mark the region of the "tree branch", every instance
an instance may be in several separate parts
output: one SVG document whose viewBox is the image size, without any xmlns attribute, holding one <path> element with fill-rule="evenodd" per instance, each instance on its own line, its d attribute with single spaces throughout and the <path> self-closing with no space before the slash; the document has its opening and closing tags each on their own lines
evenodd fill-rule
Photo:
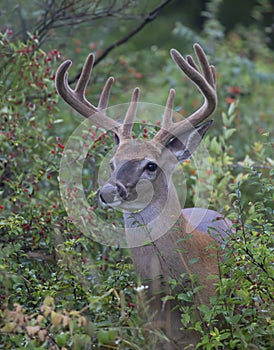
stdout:
<svg viewBox="0 0 274 350">
<path fill-rule="evenodd" d="M 104 18 L 115 17 L 127 12 L 128 9 L 135 0 L 126 0 L 120 1 L 116 0 L 108 2 L 107 5 L 100 6 L 102 0 L 96 0 L 87 2 L 80 0 L 63 0 L 59 6 L 56 5 L 54 1 L 51 1 L 48 6 L 45 6 L 43 20 L 40 20 L 35 27 L 34 33 L 35 31 L 40 39 L 41 38 L 46 37 L 49 31 L 50 30 L 62 27 L 80 25 L 78 24 Z"/>
<path fill-rule="evenodd" d="M 96 65 L 104 59 L 111 51 L 125 43 L 142 30 L 146 25 L 154 20 L 162 9 L 167 5 L 173 1 L 174 0 L 165 0 L 158 6 L 145 16 L 145 18 L 130 32 L 122 38 L 117 41 L 113 44 L 106 48 L 100 56 L 95 60 L 94 65 L 95 66 Z M 80 70 L 76 76 L 69 80 L 69 84 L 72 84 L 77 81 L 80 77 L 81 72 Z"/>
</svg>

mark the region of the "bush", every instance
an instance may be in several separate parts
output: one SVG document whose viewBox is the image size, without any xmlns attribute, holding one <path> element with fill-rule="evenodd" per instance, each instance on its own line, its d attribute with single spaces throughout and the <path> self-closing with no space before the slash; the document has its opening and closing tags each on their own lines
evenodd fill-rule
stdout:
<svg viewBox="0 0 274 350">
<path fill-rule="evenodd" d="M 202 336 L 201 341 L 196 348 L 205 349 L 272 349 L 274 325 L 273 318 L 273 280 L 274 276 L 273 263 L 273 210 L 273 170 L 267 170 L 267 174 L 263 178 L 261 169 L 245 165 L 245 180 L 241 183 L 237 183 L 232 186 L 230 196 L 233 207 L 229 214 L 235 223 L 228 237 L 223 243 L 223 260 L 220 266 L 220 278 L 217 284 L 218 296 L 211 297 L 211 307 L 204 305 L 199 305 L 200 320 L 193 319 L 193 309 L 188 307 L 182 307 L 182 323 L 184 328 L 193 328 L 200 332 Z M 256 188 L 256 198 L 246 200 L 241 192 L 248 186 Z M 221 322 L 224 326 L 220 327 Z"/>
</svg>

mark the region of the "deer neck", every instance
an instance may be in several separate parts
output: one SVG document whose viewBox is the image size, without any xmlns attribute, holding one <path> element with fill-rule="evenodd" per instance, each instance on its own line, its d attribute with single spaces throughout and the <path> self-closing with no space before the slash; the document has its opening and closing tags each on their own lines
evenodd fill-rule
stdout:
<svg viewBox="0 0 274 350">
<path fill-rule="evenodd" d="M 141 246 L 150 241 L 154 241 L 166 234 L 169 233 L 177 227 L 179 223 L 182 225 L 184 221 L 181 211 L 181 206 L 173 183 L 170 179 L 169 185 L 160 183 L 157 184 L 155 194 L 148 206 L 142 210 L 137 212 L 132 212 L 124 211 L 124 218 L 127 242 L 129 247 L 134 247 Z M 182 227 L 180 227 L 180 231 L 182 232 Z"/>
</svg>

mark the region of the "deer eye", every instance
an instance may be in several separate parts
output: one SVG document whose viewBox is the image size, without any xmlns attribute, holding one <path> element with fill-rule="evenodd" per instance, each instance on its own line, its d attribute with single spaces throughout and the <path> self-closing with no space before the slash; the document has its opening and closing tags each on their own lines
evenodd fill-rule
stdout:
<svg viewBox="0 0 274 350">
<path fill-rule="evenodd" d="M 157 171 L 156 170 L 158 166 L 157 165 L 157 164 L 154 163 L 154 162 L 150 162 L 146 165 L 145 169 L 151 172 Z"/>
</svg>

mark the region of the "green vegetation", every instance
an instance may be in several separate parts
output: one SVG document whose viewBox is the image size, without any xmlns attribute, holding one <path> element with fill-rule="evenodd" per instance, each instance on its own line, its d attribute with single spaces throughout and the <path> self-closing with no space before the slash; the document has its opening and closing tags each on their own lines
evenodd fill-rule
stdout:
<svg viewBox="0 0 274 350">
<path fill-rule="evenodd" d="M 78 230 L 71 221 L 63 206 L 59 191 L 58 177 L 61 158 L 66 141 L 80 121 L 57 96 L 54 86 L 55 71 L 64 56 L 54 44 L 52 38 L 43 37 L 43 41 L 34 33 L 29 33 L 27 38 L 14 39 L 10 29 L 0 36 L 0 84 L 1 88 L 0 121 L 0 349 L 76 349 L 153 349 L 153 332 L 148 325 L 149 316 L 144 298 L 145 291 L 134 274 L 129 252 L 118 247 L 107 247 L 95 242 Z M 176 48 L 184 54 L 190 53 L 192 43 L 197 39 L 206 50 L 212 63 L 216 65 L 218 73 L 219 106 L 214 116 L 215 124 L 205 142 L 211 161 L 210 170 L 214 187 L 207 204 L 230 218 L 235 224 L 224 246 L 224 260 L 220 267 L 220 277 L 217 284 L 219 295 L 212 298 L 210 307 L 199 305 L 200 319 L 194 319 L 192 308 L 182 303 L 191 299 L 195 291 L 187 290 L 177 298 L 182 312 L 182 328 L 194 328 L 202 334 L 198 349 L 251 349 L 270 350 L 273 343 L 274 326 L 273 317 L 274 274 L 273 265 L 273 188 L 273 149 L 274 71 L 273 52 L 269 47 L 260 18 L 250 27 L 237 27 L 226 33 L 214 12 L 219 1 L 209 1 L 203 30 L 198 33 L 178 22 L 170 33 L 173 42 L 185 44 Z M 134 86 L 139 85 L 142 90 L 142 100 L 164 105 L 170 86 L 177 89 L 176 110 L 184 116 L 200 103 L 199 94 L 177 69 L 169 57 L 168 51 L 151 43 L 150 47 L 139 50 L 127 50 L 127 44 L 112 52 L 95 68 L 87 95 L 96 102 L 104 79 L 115 73 L 116 81 L 109 105 L 127 102 Z M 97 147 L 90 150 L 83 172 L 83 181 L 92 211 L 110 223 L 116 220 L 114 225 L 122 225 L 121 218 L 114 213 L 97 207 L 96 196 L 98 167 L 104 154 L 113 141 L 111 136 L 103 136 L 93 144 Z M 187 205 L 191 206 L 196 200 L 197 188 L 203 180 L 199 178 L 192 161 L 182 165 L 187 179 Z M 71 75 L 75 74 L 85 59 L 90 43 L 73 38 L 70 44 L 74 49 L 83 46 L 83 50 L 72 54 L 75 63 Z M 259 1 L 255 10 L 259 13 L 269 13 L 268 1 Z M 103 34 L 92 47 L 100 56 L 100 46 L 105 43 Z M 218 329 L 220 319 L 226 320 L 226 327 Z M 139 125 L 135 133 L 144 133 L 144 125 Z M 170 281 L 171 291 L 177 283 Z M 130 7 L 125 15 L 130 15 Z"/>
</svg>

